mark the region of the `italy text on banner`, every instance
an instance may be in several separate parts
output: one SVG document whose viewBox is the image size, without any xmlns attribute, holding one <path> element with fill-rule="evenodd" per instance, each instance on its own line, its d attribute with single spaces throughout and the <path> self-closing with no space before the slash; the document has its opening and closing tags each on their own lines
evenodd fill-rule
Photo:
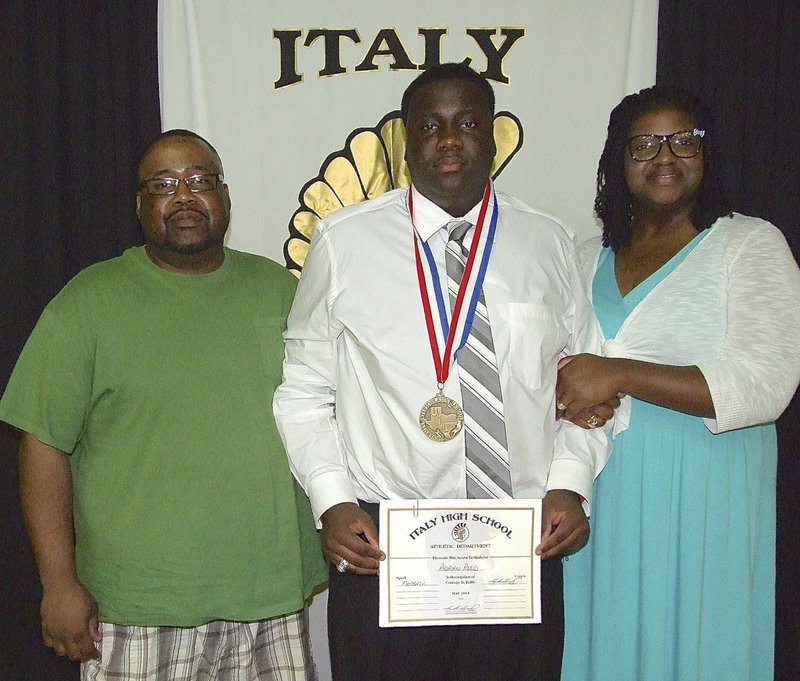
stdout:
<svg viewBox="0 0 800 681">
<path fill-rule="evenodd" d="M 495 0 L 490 3 L 420 0 L 334 3 L 300 0 L 291 3 L 205 0 L 161 0 L 159 12 L 159 39 L 163 128 L 188 127 L 209 138 L 220 150 L 234 201 L 230 246 L 283 260 L 285 253 L 292 267 L 301 268 L 308 236 L 320 214 L 408 181 L 402 159 L 404 132 L 397 116 L 402 91 L 421 69 L 440 62 L 465 60 L 493 81 L 499 112 L 507 112 L 495 124 L 502 155 L 498 187 L 564 219 L 581 238 L 598 232 L 592 211 L 596 168 L 610 110 L 624 94 L 654 83 L 658 0 L 559 0 Z"/>
</svg>

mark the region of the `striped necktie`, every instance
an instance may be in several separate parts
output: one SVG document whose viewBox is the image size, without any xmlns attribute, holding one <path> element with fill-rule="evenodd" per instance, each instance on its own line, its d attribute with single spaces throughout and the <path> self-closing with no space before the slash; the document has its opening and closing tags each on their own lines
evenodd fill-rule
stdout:
<svg viewBox="0 0 800 681">
<path fill-rule="evenodd" d="M 457 353 L 465 423 L 466 457 L 466 486 L 468 498 L 507 498 L 512 496 L 512 492 L 500 380 L 484 294 L 481 290 L 472 326 L 466 343 Z M 457 220 L 447 224 L 449 236 L 446 252 L 446 267 L 450 306 L 452 311 L 463 274 L 468 252 L 463 245 L 464 236 L 473 225 L 467 221 Z"/>
</svg>

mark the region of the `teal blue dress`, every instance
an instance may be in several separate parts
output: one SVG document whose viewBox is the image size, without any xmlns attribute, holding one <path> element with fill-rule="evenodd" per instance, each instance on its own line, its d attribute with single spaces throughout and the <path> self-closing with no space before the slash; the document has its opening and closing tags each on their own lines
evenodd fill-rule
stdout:
<svg viewBox="0 0 800 681">
<path fill-rule="evenodd" d="M 565 561 L 566 635 L 562 681 L 773 681 L 776 433 L 773 425 L 761 425 L 712 435 L 701 418 L 633 399 L 630 427 L 615 438 L 612 456 L 595 483 L 590 540 L 586 547 Z M 603 248 L 593 282 L 593 304 L 606 339 L 613 339 L 625 319 L 706 235 L 702 233 L 664 266 L 623 297 L 616 282 L 614 253 Z"/>
</svg>

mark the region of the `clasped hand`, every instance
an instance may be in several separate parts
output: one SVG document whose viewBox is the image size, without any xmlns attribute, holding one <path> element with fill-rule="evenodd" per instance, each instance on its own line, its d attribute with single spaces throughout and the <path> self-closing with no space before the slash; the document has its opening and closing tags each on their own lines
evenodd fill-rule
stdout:
<svg viewBox="0 0 800 681">
<path fill-rule="evenodd" d="M 346 572 L 364 575 L 377 575 L 380 561 L 385 559 L 385 553 L 379 549 L 377 527 L 368 513 L 351 501 L 334 505 L 322 514 L 322 534 L 323 552 L 327 560 L 337 566 L 343 558 L 346 562 Z"/>
<path fill-rule="evenodd" d="M 587 427 L 586 423 L 595 415 L 599 421 L 596 425 L 602 425 L 612 417 L 624 394 L 618 392 L 613 360 L 595 355 L 584 353 L 567 357 L 560 361 L 556 386 L 557 416 L 571 421 L 583 427 Z"/>
<path fill-rule="evenodd" d="M 95 645 L 101 641 L 97 616 L 97 606 L 90 594 L 78 581 L 73 579 L 44 589 L 41 607 L 42 633 L 45 645 L 52 648 L 57 655 L 66 656 L 75 661 L 83 661 L 100 656 Z"/>
</svg>

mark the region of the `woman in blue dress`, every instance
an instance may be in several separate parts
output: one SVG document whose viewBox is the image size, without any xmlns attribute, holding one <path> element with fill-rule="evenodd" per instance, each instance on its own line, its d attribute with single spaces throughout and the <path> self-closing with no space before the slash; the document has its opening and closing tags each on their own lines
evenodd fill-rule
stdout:
<svg viewBox="0 0 800 681">
<path fill-rule="evenodd" d="M 557 397 L 565 419 L 621 393 L 629 396 L 618 413 L 613 454 L 595 484 L 589 544 L 565 563 L 566 636 L 562 681 L 771 681 L 773 677 L 776 436 L 773 422 L 787 406 L 800 380 L 800 304 L 800 271 L 780 231 L 765 221 L 731 212 L 723 193 L 715 155 L 719 140 L 708 110 L 690 93 L 656 86 L 626 97 L 611 113 L 606 144 L 599 163 L 596 211 L 603 225 L 603 236 L 581 248 L 586 281 L 605 339 L 604 356 L 580 355 L 567 359 L 560 370 Z"/>
</svg>

